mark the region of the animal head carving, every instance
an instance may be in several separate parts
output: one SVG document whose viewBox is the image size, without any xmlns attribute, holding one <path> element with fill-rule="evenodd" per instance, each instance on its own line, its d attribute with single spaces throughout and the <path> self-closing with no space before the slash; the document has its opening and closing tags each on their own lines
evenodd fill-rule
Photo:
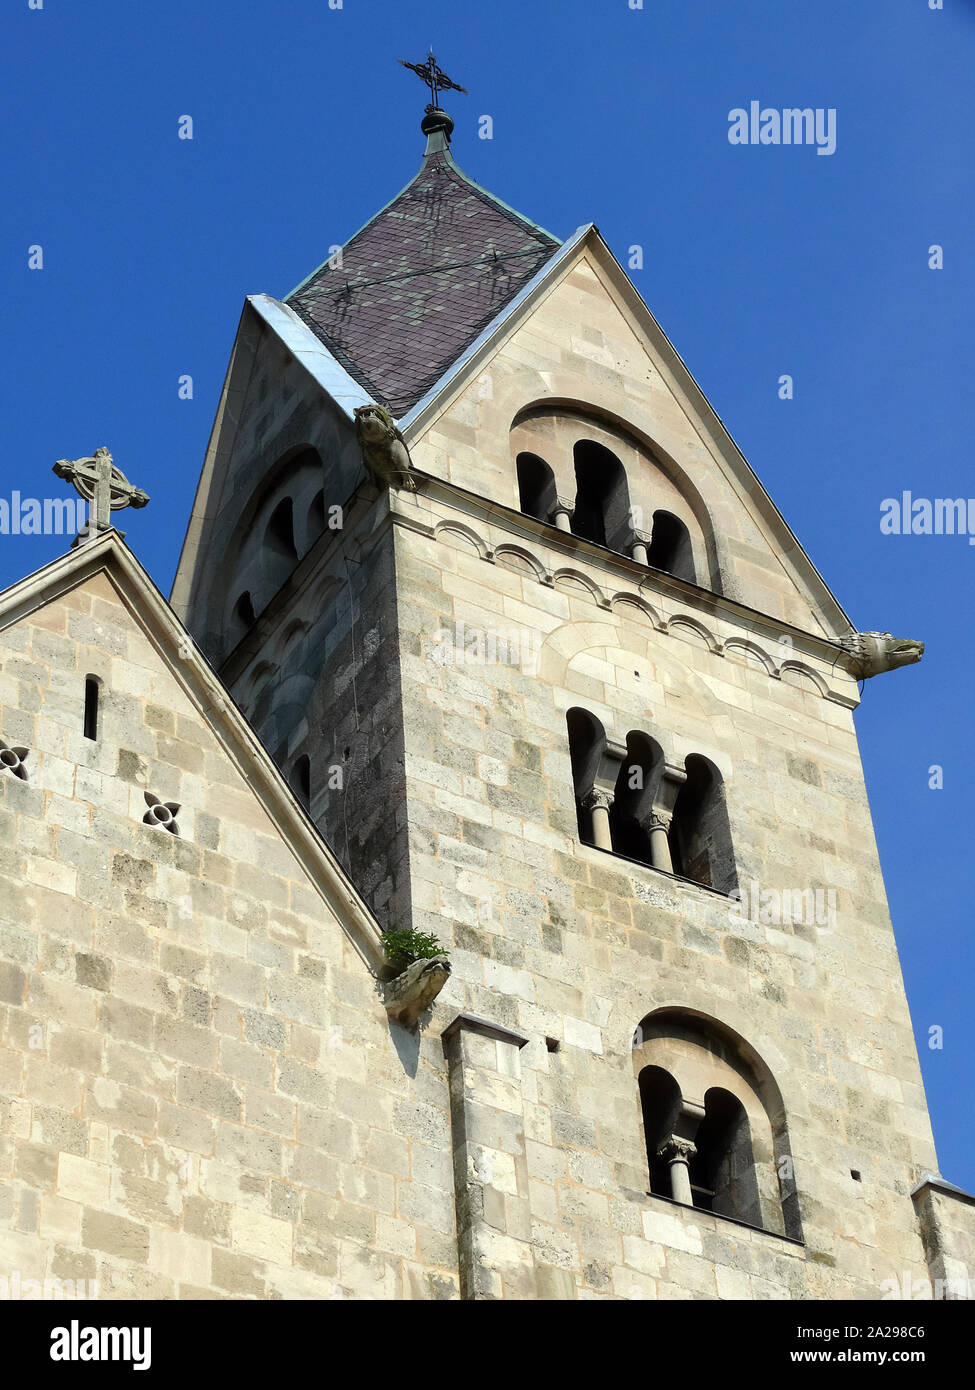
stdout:
<svg viewBox="0 0 975 1390">
<path fill-rule="evenodd" d="M 451 966 L 448 957 L 442 954 L 431 958 L 417 960 L 398 976 L 384 985 L 383 1000 L 387 1013 L 392 1020 L 407 1028 L 414 1027 L 420 1014 L 429 1008 L 446 983 L 451 971 Z"/>
<path fill-rule="evenodd" d="M 853 633 L 841 639 L 840 643 L 850 654 L 848 669 L 856 679 L 865 679 L 884 672 L 919 662 L 925 650 L 924 643 L 909 639 L 899 639 L 887 632 L 868 632 L 864 633 Z"/>
<path fill-rule="evenodd" d="M 389 410 L 377 403 L 355 408 L 354 412 L 357 434 L 360 441 L 373 445 L 377 445 L 398 435 L 392 416 Z"/>
</svg>

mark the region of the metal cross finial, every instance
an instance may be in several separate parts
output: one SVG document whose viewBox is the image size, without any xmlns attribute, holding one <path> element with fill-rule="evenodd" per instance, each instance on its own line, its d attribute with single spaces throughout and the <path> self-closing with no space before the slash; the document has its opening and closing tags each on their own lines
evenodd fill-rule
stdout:
<svg viewBox="0 0 975 1390">
<path fill-rule="evenodd" d="M 84 539 L 95 539 L 101 532 L 111 529 L 111 512 L 129 507 L 144 508 L 150 499 L 144 491 L 131 485 L 123 473 L 113 465 L 112 455 L 104 445 L 95 450 L 94 456 L 73 461 L 62 459 L 54 463 L 53 470 L 56 475 L 72 483 L 76 490 L 89 504 L 89 520 Z"/>
<path fill-rule="evenodd" d="M 441 91 L 452 90 L 467 94 L 466 89 L 452 81 L 437 64 L 431 47 L 426 63 L 418 65 L 402 60 L 398 60 L 401 65 L 415 72 L 430 89 L 432 100 L 430 105 L 426 108 L 428 112 L 439 108 L 438 96 Z"/>
</svg>

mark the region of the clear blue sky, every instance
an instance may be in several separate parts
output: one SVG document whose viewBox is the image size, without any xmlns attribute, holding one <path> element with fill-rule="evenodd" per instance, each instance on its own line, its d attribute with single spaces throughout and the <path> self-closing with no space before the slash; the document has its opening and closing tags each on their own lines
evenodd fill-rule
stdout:
<svg viewBox="0 0 975 1390">
<path fill-rule="evenodd" d="M 413 175 L 423 148 L 418 126 L 426 89 L 394 60 L 421 60 L 431 41 L 446 71 L 470 90 L 445 101 L 457 120 L 454 156 L 472 177 L 561 237 L 593 219 L 624 264 L 631 244 L 644 246 L 644 268 L 632 278 L 856 625 L 926 640 L 923 665 L 868 682 L 856 721 L 942 1168 L 947 1178 L 975 1190 L 972 1120 L 972 784 L 972 604 L 975 551 L 962 536 L 881 536 L 880 501 L 905 489 L 929 498 L 973 495 L 973 131 L 975 127 L 975 2 L 947 0 L 939 13 L 924 0 L 648 0 L 636 11 L 624 0 L 494 0 L 486 5 L 394 0 L 275 0 L 177 5 L 149 0 L 6 2 L 0 23 L 4 100 L 2 221 L 4 439 L 1 496 L 58 494 L 50 464 L 108 443 L 121 467 L 153 496 L 150 510 L 124 517 L 129 542 L 167 594 L 244 295 L 285 295 Z M 837 151 L 729 144 L 728 112 L 755 99 L 764 106 L 836 108 Z M 40 566 L 64 548 L 57 538 L 0 538 L 0 585 Z M 27 270 L 28 246 L 43 245 L 44 270 Z M 944 270 L 928 269 L 929 245 L 944 245 Z M 177 399 L 177 378 L 193 375 L 194 400 Z M 781 374 L 794 376 L 795 400 L 777 398 Z M 477 139 L 477 117 L 493 117 L 494 140 Z M 928 789 L 930 765 L 944 766 L 944 790 Z M 194 120 L 193 142 L 176 139 L 183 114 Z M 943 1028 L 943 1049 L 927 1047 L 931 1026 Z"/>
</svg>

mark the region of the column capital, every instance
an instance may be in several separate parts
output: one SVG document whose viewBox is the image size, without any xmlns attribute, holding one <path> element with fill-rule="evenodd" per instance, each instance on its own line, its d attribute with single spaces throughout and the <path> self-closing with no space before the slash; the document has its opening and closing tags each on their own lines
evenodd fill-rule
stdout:
<svg viewBox="0 0 975 1390">
<path fill-rule="evenodd" d="M 613 803 L 613 794 L 600 788 L 594 787 L 583 795 L 580 803 L 585 810 L 592 811 L 598 809 L 609 811 Z"/>
<path fill-rule="evenodd" d="M 672 1164 L 677 1163 L 688 1164 L 697 1154 L 696 1145 L 691 1141 L 678 1136 L 672 1135 L 659 1146 L 656 1152 L 658 1157 Z"/>
<path fill-rule="evenodd" d="M 672 824 L 673 812 L 660 808 L 654 808 L 641 819 L 641 828 L 647 831 L 662 830 L 669 833 Z"/>
</svg>

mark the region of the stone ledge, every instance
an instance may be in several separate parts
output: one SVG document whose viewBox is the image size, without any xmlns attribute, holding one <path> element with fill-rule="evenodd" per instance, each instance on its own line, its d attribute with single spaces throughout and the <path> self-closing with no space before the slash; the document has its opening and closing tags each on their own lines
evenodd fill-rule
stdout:
<svg viewBox="0 0 975 1390">
<path fill-rule="evenodd" d="M 644 861 L 621 854 L 614 850 L 605 850 L 574 837 L 572 843 L 577 858 L 584 860 L 597 858 L 601 861 L 614 861 L 643 870 L 649 875 L 666 883 L 696 890 L 727 903 L 740 901 L 724 891 L 683 876 L 656 868 Z"/>
<path fill-rule="evenodd" d="M 928 1172 L 923 1174 L 917 1185 L 912 1189 L 911 1194 L 912 1199 L 916 1200 L 921 1193 L 928 1189 L 937 1191 L 949 1197 L 957 1199 L 969 1204 L 975 1204 L 975 1195 L 948 1182 L 939 1175 Z"/>
<path fill-rule="evenodd" d="M 463 1030 L 477 1033 L 495 1040 L 515 1045 L 520 1049 L 527 1045 L 528 1039 L 502 1026 L 474 1014 L 462 1013 L 457 1015 L 443 1031 L 441 1036 L 444 1043 Z"/>
<path fill-rule="evenodd" d="M 647 1192 L 646 1196 L 656 1202 L 664 1203 L 667 1207 L 692 1214 L 696 1222 L 710 1217 L 714 1222 L 729 1223 L 750 1232 L 793 1247 L 797 1254 L 801 1251 L 804 1258 L 806 1251 L 806 1245 L 804 1241 L 760 1227 L 733 1217 L 698 1207 L 690 1207 L 658 1193 Z"/>
</svg>

